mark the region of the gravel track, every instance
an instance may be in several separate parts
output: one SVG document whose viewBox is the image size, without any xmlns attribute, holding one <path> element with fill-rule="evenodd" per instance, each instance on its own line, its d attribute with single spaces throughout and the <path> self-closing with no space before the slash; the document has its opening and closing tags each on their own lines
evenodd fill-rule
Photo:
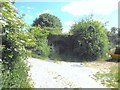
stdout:
<svg viewBox="0 0 120 90">
<path fill-rule="evenodd" d="M 34 88 L 107 88 L 101 84 L 99 83 L 101 82 L 97 82 L 92 78 L 93 74 L 94 74 L 99 71 L 96 69 L 86 67 L 82 65 L 79 64 L 81 63 L 65 62 L 55 63 L 50 60 L 42 60 L 33 58 L 29 58 L 28 60 L 28 64 L 30 67 L 30 69 L 29 74 L 30 74 L 32 79 L 34 83 Z"/>
</svg>

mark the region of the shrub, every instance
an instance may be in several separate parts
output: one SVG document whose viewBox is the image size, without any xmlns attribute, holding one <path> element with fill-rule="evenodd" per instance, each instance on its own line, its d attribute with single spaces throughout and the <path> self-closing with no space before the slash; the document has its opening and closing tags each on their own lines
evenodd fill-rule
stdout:
<svg viewBox="0 0 120 90">
<path fill-rule="evenodd" d="M 49 50 L 48 41 L 47 37 L 49 33 L 49 31 L 42 29 L 39 27 L 32 27 L 30 31 L 29 32 L 33 35 L 36 40 L 35 44 L 36 42 L 36 44 L 34 48 L 32 49 L 31 49 L 34 55 L 35 54 L 37 54 L 33 56 L 37 56 L 36 55 L 41 57 L 42 58 L 47 58 L 49 54 Z"/>
<path fill-rule="evenodd" d="M 9 32 L 7 35 L 6 33 L 4 37 L 3 35 L 3 43 L 4 47 L 2 51 L 2 65 L 3 63 L 2 72 L 3 72 L 2 75 L 3 82 L 2 83 L 2 87 L 5 88 L 29 88 L 31 87 L 30 82 L 30 78 L 28 76 L 28 69 L 29 71 L 27 64 L 26 65 L 25 61 L 27 58 L 27 53 L 23 44 L 21 41 L 23 41 L 18 37 L 20 37 L 20 33 L 19 35 L 17 30 L 16 32 Z M 22 36 L 24 36 L 23 33 Z"/>
<path fill-rule="evenodd" d="M 79 57 L 79 59 L 90 60 L 96 60 L 97 58 L 101 58 L 106 56 L 108 49 L 108 39 L 106 34 L 106 30 L 104 26 L 101 22 L 91 19 L 84 19 L 86 20 L 81 20 L 81 21 L 73 25 L 71 29 L 70 33 L 72 33 L 74 37 L 74 48 L 73 50 L 74 56 Z"/>
<path fill-rule="evenodd" d="M 3 69 L 2 78 L 3 78 L 2 81 L 2 88 L 31 88 L 32 86 L 32 84 L 30 84 L 31 79 L 30 78 L 29 76 L 28 78 L 28 74 L 29 68 L 28 68 L 26 63 L 24 63 L 26 62 L 22 60 L 18 60 L 20 61 L 16 63 L 15 62 L 14 69 L 12 69 L 12 71 L 7 70 Z"/>
<path fill-rule="evenodd" d="M 18 16 L 15 8 L 11 2 L 10 1 L 6 2 L 1 2 L 0 4 L 1 8 L 0 11 L 1 15 L 0 18 L 2 18 L 1 22 L 0 27 L 2 30 L 2 62 L 2 81 L 1 88 L 27 88 L 31 87 L 30 83 L 29 82 L 28 72 L 28 68 L 25 62 L 23 61 L 27 59 L 27 57 L 26 52 L 23 41 L 25 42 L 25 39 L 22 40 L 20 37 L 24 36 L 26 34 L 21 34 L 21 31 L 25 24 L 25 22 L 19 17 Z M 9 12 L 9 16 L 8 14 Z"/>
</svg>

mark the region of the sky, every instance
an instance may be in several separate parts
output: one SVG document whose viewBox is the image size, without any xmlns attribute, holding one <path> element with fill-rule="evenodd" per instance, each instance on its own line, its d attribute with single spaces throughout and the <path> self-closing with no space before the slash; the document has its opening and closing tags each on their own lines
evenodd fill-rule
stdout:
<svg viewBox="0 0 120 90">
<path fill-rule="evenodd" d="M 62 32 L 63 31 L 65 33 L 69 32 L 70 28 L 74 23 L 79 21 L 84 18 L 88 17 L 92 14 L 94 19 L 97 20 L 101 21 L 103 23 L 108 22 L 106 27 L 109 31 L 111 27 L 118 27 L 118 1 L 120 0 L 81 0 L 59 1 L 59 2 L 56 0 L 52 1 L 39 1 L 37 0 L 35 3 L 35 0 L 31 0 L 27 1 L 23 0 L 24 1 L 20 0 L 22 1 L 17 0 L 16 4 L 15 2 L 15 7 L 16 7 L 20 15 L 21 14 L 25 14 L 24 18 L 23 19 L 30 25 L 32 24 L 35 19 L 39 17 L 39 15 L 45 13 L 49 13 L 58 17 L 61 21 L 63 28 Z"/>
</svg>

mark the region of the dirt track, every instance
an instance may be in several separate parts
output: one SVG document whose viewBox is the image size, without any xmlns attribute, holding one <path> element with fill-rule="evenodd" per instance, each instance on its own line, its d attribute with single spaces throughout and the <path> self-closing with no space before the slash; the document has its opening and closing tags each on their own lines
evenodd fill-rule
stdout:
<svg viewBox="0 0 120 90">
<path fill-rule="evenodd" d="M 34 88 L 107 88 L 101 84 L 99 83 L 101 82 L 97 82 L 92 78 L 91 77 L 92 75 L 98 71 L 98 70 L 91 68 L 86 67 L 82 65 L 79 64 L 81 63 L 65 62 L 55 63 L 49 60 L 47 61 L 33 58 L 29 58 L 28 61 L 28 65 L 30 65 L 30 69 L 29 73 L 31 74 L 31 77 L 34 83 Z"/>
</svg>

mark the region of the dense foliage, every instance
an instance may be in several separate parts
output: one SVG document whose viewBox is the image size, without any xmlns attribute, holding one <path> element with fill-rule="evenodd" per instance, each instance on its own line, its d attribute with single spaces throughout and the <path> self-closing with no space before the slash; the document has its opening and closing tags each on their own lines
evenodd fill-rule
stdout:
<svg viewBox="0 0 120 90">
<path fill-rule="evenodd" d="M 38 25 L 42 28 L 48 29 L 54 32 L 57 30 L 57 31 L 61 31 L 62 29 L 62 25 L 58 17 L 55 16 L 47 13 L 43 13 L 45 14 L 42 14 L 38 17 L 40 18 L 36 18 L 33 23 L 33 26 L 38 26 Z"/>
<path fill-rule="evenodd" d="M 119 44 L 120 38 L 118 34 L 118 28 L 114 27 L 112 27 L 110 31 L 107 31 L 107 34 L 109 42 L 110 42 L 109 49 L 114 48 L 118 46 L 119 46 Z"/>
<path fill-rule="evenodd" d="M 109 42 L 111 42 L 111 46 L 110 48 L 117 44 L 119 40 L 117 42 L 117 36 L 116 32 L 116 28 L 112 28 L 110 32 L 106 33 L 106 29 L 102 23 L 96 20 L 90 19 L 84 19 L 77 23 L 72 26 L 70 31 L 70 35 L 63 35 L 65 34 L 59 35 L 61 34 L 62 26 L 60 20 L 56 16 L 45 13 L 46 14 L 41 14 L 33 23 L 33 24 L 28 31 L 22 30 L 25 29 L 25 23 L 22 19 L 22 16 L 19 16 L 12 2 L 1 2 L 0 5 L 0 29 L 2 29 L 2 33 L 0 33 L 0 42 L 2 37 L 2 43 L 0 46 L 0 52 L 2 55 L 0 54 L 0 59 L 3 59 L 0 63 L 0 65 L 2 68 L 2 79 L 3 82 L 0 82 L 1 88 L 28 88 L 32 87 L 30 84 L 30 79 L 28 76 L 28 71 L 29 69 L 26 63 L 26 61 L 28 54 L 31 54 L 33 57 L 46 58 L 50 57 L 52 59 L 59 59 L 64 60 L 66 59 L 75 61 L 76 59 L 73 58 L 77 58 L 77 61 L 88 60 L 95 60 L 99 58 L 102 58 L 106 56 L 108 51 L 108 40 L 109 37 Z M 48 38 L 52 36 L 52 39 Z M 50 40 L 52 42 L 49 44 Z"/>
<path fill-rule="evenodd" d="M 34 47 L 29 50 L 31 50 L 33 55 L 39 56 L 41 58 L 47 58 L 49 56 L 49 52 L 48 39 L 47 38 L 49 34 L 49 31 L 44 29 L 42 29 L 39 27 L 33 27 L 29 30 L 29 34 L 30 32 L 33 36 L 33 37 L 36 41 L 35 42 L 35 46 Z"/>
<path fill-rule="evenodd" d="M 55 35 L 57 34 L 61 34 L 62 26 L 61 22 L 60 22 L 59 18 L 56 17 L 56 16 L 46 13 L 42 14 L 39 16 L 40 17 L 35 19 L 31 28 L 29 31 L 31 34 L 32 35 L 33 35 L 36 40 L 35 43 L 36 44 L 34 48 L 31 48 L 32 54 L 33 57 L 46 58 L 48 58 L 50 55 L 50 46 L 48 44 L 48 36 L 55 34 Z"/>
<path fill-rule="evenodd" d="M 0 87 L 3 88 L 27 88 L 31 87 L 30 82 L 29 84 L 30 78 L 28 76 L 28 67 L 25 61 L 27 57 L 26 53 L 27 53 L 25 49 L 24 44 L 23 42 L 27 42 L 29 40 L 25 41 L 25 38 L 20 38 L 23 37 L 29 37 L 25 35 L 27 34 L 23 34 L 22 32 L 23 26 L 24 28 L 25 23 L 18 15 L 16 10 L 13 4 L 14 3 L 8 2 L 1 2 L 0 5 L 1 9 L 0 10 L 0 15 L 1 20 L 0 27 L 2 30 L 2 62 L 2 81 L 3 81 Z"/>
<path fill-rule="evenodd" d="M 84 19 L 86 20 L 82 20 L 76 24 L 73 25 L 70 32 L 73 34 L 75 42 L 74 40 L 74 47 L 73 51 L 74 55 L 78 57 L 80 59 L 95 60 L 99 58 L 105 57 L 106 53 L 107 55 L 108 49 L 108 39 L 106 34 L 106 30 L 104 26 L 101 22 L 91 19 Z"/>
<path fill-rule="evenodd" d="M 101 58 L 106 58 L 104 57 L 108 56 L 108 46 L 109 44 L 106 30 L 104 25 L 100 22 L 96 20 L 94 20 L 91 18 L 92 19 L 87 19 L 81 20 L 81 21 L 77 23 L 72 26 L 70 31 L 70 35 L 52 35 L 50 39 L 49 37 L 49 42 L 53 41 L 52 42 L 52 44 L 54 48 L 53 50 L 56 55 L 55 56 L 59 58 L 57 59 L 63 60 L 68 59 L 70 61 L 78 61 L 91 60 L 95 60 Z"/>
</svg>

